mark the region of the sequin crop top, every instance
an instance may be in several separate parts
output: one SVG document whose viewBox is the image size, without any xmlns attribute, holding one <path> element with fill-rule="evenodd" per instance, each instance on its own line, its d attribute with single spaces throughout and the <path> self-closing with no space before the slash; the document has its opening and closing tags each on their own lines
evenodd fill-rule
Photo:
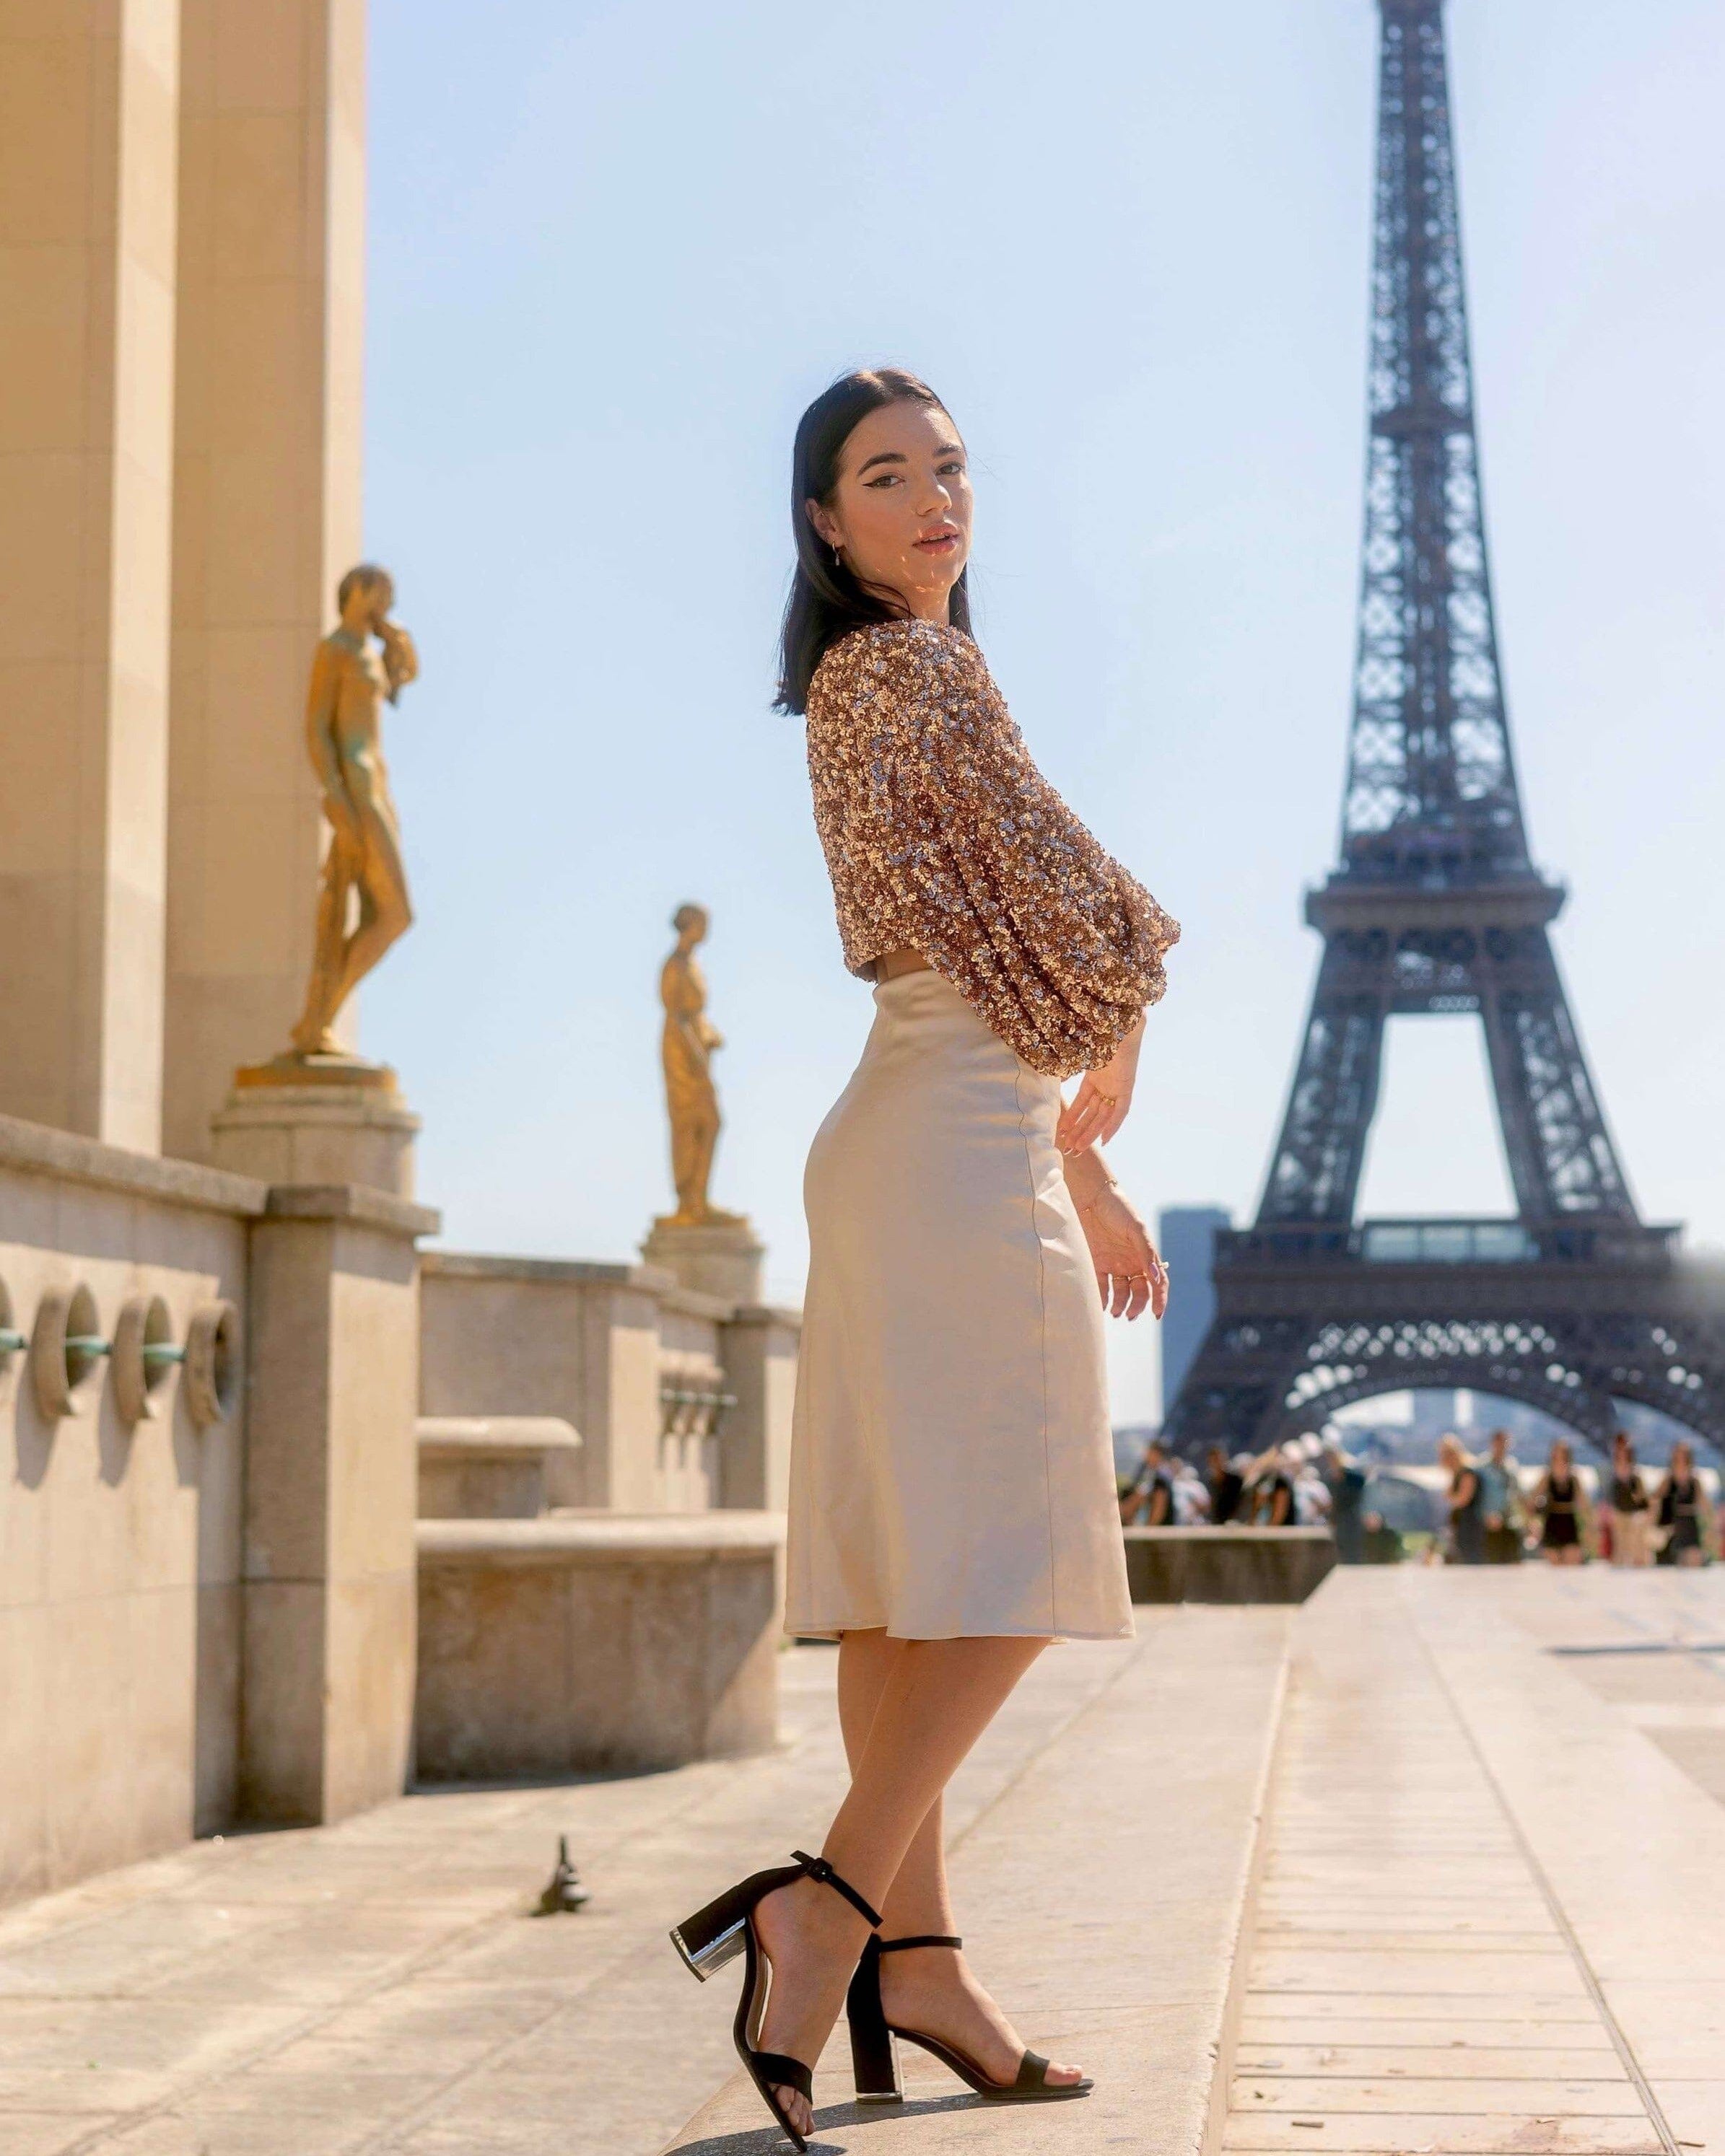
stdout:
<svg viewBox="0 0 1725 2156">
<path fill-rule="evenodd" d="M 807 746 L 816 822 L 832 879 L 846 965 L 860 978 L 873 978 L 874 961 L 895 947 L 915 947 L 1033 1070 L 1062 1077 L 1103 1064 L 1165 987 L 1163 955 L 1179 937 L 1179 925 L 1109 855 L 1038 772 L 975 643 L 960 629 L 897 620 L 849 632 L 824 654 L 807 697 Z"/>
</svg>

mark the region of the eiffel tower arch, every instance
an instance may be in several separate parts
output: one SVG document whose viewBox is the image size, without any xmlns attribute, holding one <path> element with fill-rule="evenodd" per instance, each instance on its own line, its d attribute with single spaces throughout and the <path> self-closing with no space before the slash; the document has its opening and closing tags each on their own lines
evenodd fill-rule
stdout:
<svg viewBox="0 0 1725 2156">
<path fill-rule="evenodd" d="M 1351 732 L 1338 865 L 1305 905 L 1324 948 L 1286 1108 L 1254 1224 L 1215 1239 L 1216 1316 L 1170 1410 L 1165 1435 L 1182 1450 L 1263 1445 L 1321 1424 L 1349 1402 L 1408 1387 L 1467 1387 L 1537 1404 L 1594 1440 L 1614 1428 L 1617 1399 L 1657 1408 L 1725 1451 L 1725 1267 L 1684 1258 L 1678 1229 L 1640 1220 L 1584 1056 L 1549 937 L 1567 894 L 1536 870 L 1528 849 L 1501 677 L 1477 451 L 1441 0 L 1382 0 L 1364 534 Z M 1517 1210 L 1511 1220 L 1355 1220 L 1388 1018 L 1413 1013 L 1478 1014 Z"/>
</svg>

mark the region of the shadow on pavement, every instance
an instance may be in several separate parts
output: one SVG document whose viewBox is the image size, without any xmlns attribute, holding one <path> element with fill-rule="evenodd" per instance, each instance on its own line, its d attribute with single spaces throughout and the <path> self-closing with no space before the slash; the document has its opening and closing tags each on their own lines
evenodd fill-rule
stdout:
<svg viewBox="0 0 1725 2156">
<path fill-rule="evenodd" d="M 811 2156 L 843 2156 L 849 2142 L 826 2138 L 836 2128 L 879 2126 L 920 2114 L 940 2113 L 981 2107 L 982 2099 L 972 2095 L 955 2095 L 943 2098 L 906 2101 L 901 2103 L 872 2105 L 847 2104 L 826 2107 L 816 2112 L 815 2133 L 808 2144 Z M 673 2156 L 767 2156 L 768 2152 L 789 2148 L 786 2137 L 770 2123 L 765 2123 L 758 2129 L 719 2135 L 677 2145 Z"/>
</svg>

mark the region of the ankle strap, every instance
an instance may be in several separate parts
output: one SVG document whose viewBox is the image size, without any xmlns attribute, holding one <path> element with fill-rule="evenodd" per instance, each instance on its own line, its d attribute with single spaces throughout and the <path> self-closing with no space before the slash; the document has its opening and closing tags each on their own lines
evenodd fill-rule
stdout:
<svg viewBox="0 0 1725 2156">
<path fill-rule="evenodd" d="M 861 1914 L 873 1929 L 878 1930 L 883 1920 L 868 1902 L 837 1872 L 827 1860 L 798 1851 L 792 1852 L 792 1861 L 810 1877 L 832 1887 L 840 1894 Z"/>
<path fill-rule="evenodd" d="M 906 1949 L 928 1947 L 962 1949 L 963 1941 L 960 1937 L 948 1935 L 915 1935 L 878 1942 L 878 1951 L 882 1953 Z"/>
</svg>

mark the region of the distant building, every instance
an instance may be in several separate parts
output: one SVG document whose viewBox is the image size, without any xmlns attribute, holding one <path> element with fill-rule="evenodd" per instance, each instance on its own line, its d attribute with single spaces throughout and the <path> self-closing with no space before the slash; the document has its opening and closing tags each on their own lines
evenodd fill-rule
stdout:
<svg viewBox="0 0 1725 2156">
<path fill-rule="evenodd" d="M 1212 1275 L 1213 1234 L 1232 1226 L 1231 1213 L 1215 1207 L 1170 1207 L 1159 1214 L 1160 1251 L 1171 1270 L 1169 1300 L 1161 1332 L 1162 1413 L 1165 1419 L 1215 1312 Z"/>
</svg>

